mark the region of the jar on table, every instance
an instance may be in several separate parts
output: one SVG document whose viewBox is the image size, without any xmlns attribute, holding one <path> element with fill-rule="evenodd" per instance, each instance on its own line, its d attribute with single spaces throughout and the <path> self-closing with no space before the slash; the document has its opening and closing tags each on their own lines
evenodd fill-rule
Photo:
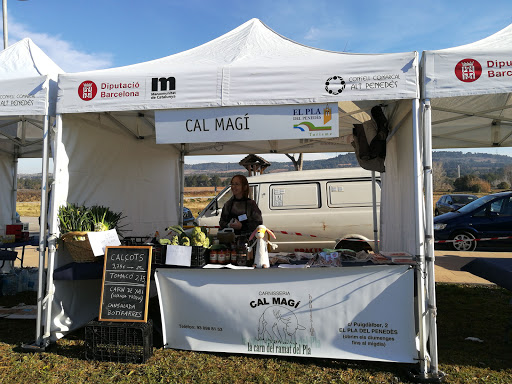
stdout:
<svg viewBox="0 0 512 384">
<path fill-rule="evenodd" d="M 218 262 L 218 251 L 214 249 L 211 249 L 210 252 L 209 258 L 209 262 L 212 264 L 217 264 Z"/>
<path fill-rule="evenodd" d="M 235 244 L 233 244 L 231 245 L 230 256 L 230 263 L 233 265 L 237 265 L 237 259 L 238 255 L 237 250 Z"/>
<path fill-rule="evenodd" d="M 220 249 L 219 251 L 218 249 L 218 264 L 226 264 L 226 253 L 224 249 Z"/>
<path fill-rule="evenodd" d="M 237 255 L 237 265 L 240 266 L 247 266 L 247 252 L 244 250 L 240 250 Z"/>
</svg>

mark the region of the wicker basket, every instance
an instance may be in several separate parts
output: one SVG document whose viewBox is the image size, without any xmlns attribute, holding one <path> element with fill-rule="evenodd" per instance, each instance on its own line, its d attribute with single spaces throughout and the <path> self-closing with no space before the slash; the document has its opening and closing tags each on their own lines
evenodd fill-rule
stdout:
<svg viewBox="0 0 512 384">
<path fill-rule="evenodd" d="M 67 250 L 71 256 L 74 262 L 80 263 L 93 262 L 99 262 L 104 259 L 101 257 L 95 257 L 93 252 L 86 232 L 76 231 L 72 231 L 74 232 L 69 232 L 62 235 L 61 238 Z M 77 240 L 76 237 L 84 237 L 84 240 Z"/>
</svg>

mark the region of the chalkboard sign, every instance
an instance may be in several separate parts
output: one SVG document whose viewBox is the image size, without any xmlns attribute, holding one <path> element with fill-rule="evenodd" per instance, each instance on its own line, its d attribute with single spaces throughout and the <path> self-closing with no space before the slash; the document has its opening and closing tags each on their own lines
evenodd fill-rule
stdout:
<svg viewBox="0 0 512 384">
<path fill-rule="evenodd" d="M 102 289 L 101 296 L 99 320 L 108 321 L 120 321 L 147 322 L 148 303 L 151 266 L 152 246 L 117 246 L 113 247 L 107 246 L 105 250 L 105 258 Z"/>
</svg>

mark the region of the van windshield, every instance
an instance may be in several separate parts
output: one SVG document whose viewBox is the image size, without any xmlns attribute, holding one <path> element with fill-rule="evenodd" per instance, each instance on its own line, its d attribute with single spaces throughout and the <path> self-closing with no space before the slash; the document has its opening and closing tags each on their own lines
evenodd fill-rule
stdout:
<svg viewBox="0 0 512 384">
<path fill-rule="evenodd" d="M 457 210 L 457 212 L 466 213 L 472 212 L 472 211 L 476 210 L 495 198 L 495 196 L 491 196 L 489 195 L 480 198 L 468 204 Z"/>
</svg>

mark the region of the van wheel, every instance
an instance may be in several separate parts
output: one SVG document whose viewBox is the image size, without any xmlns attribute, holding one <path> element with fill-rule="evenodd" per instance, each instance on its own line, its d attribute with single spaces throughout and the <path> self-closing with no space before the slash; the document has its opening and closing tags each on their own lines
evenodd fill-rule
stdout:
<svg viewBox="0 0 512 384">
<path fill-rule="evenodd" d="M 475 240 L 475 236 L 468 232 L 459 232 L 452 236 L 451 240 L 459 240 L 452 243 L 453 250 L 458 251 L 474 251 L 478 243 Z"/>
<path fill-rule="evenodd" d="M 336 249 L 349 249 L 354 251 L 357 252 L 364 250 L 368 252 L 372 251 L 372 247 L 366 242 L 359 239 L 343 239 L 345 240 L 341 240 L 336 246 Z"/>
</svg>

